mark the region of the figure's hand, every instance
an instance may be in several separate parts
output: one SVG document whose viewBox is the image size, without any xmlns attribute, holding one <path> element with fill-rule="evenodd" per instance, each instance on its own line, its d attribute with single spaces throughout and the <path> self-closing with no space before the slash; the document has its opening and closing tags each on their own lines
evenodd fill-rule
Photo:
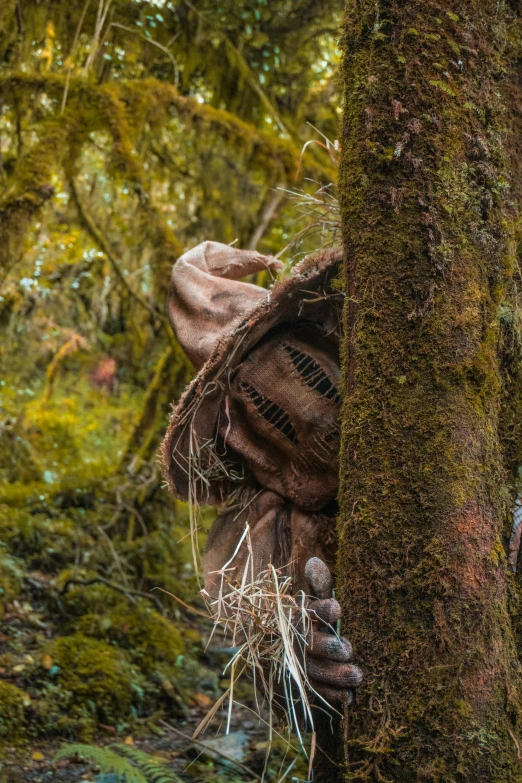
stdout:
<svg viewBox="0 0 522 783">
<path fill-rule="evenodd" d="M 332 576 L 326 564 L 316 556 L 307 561 L 305 568 L 305 576 L 309 589 L 309 595 L 313 597 L 308 603 L 308 611 L 312 620 L 312 626 L 306 658 L 306 670 L 312 686 L 326 701 L 336 707 L 347 705 L 353 701 L 353 689 L 362 682 L 362 674 L 359 668 L 349 663 L 352 651 L 349 641 L 338 636 L 335 631 L 335 626 L 341 615 L 341 606 L 332 596 Z"/>
</svg>

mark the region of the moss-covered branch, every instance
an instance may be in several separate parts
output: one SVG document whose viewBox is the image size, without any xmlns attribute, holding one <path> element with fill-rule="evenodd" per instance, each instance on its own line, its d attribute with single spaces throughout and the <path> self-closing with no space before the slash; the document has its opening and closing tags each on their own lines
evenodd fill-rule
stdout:
<svg viewBox="0 0 522 783">
<path fill-rule="evenodd" d="M 4 240 L 0 249 L 0 266 L 5 275 L 20 256 L 24 239 L 34 216 L 53 193 L 50 181 L 54 172 L 62 166 L 70 181 L 75 176 L 81 151 L 95 131 L 108 131 L 111 139 L 108 164 L 109 172 L 129 183 L 138 197 L 142 215 L 142 230 L 152 247 L 151 265 L 155 299 L 164 300 L 172 263 L 183 251 L 183 247 L 151 200 L 146 173 L 135 148 L 135 139 L 139 130 L 146 124 L 158 129 L 164 126 L 173 112 L 201 134 L 215 133 L 229 146 L 248 159 L 251 166 L 259 167 L 277 177 L 292 181 L 299 171 L 300 151 L 290 142 L 262 132 L 233 115 L 179 95 L 172 85 L 152 79 L 130 82 L 95 85 L 80 77 L 65 77 L 52 74 L 16 74 L 0 77 L 0 94 L 6 105 L 25 105 L 36 94 L 45 92 L 46 96 L 54 101 L 54 113 L 34 128 L 38 138 L 28 150 L 21 152 L 15 176 L 15 184 L 0 203 L 0 226 Z M 335 170 L 305 161 L 299 176 L 322 180 L 334 180 Z M 104 241 L 98 232 L 93 230 L 83 220 L 98 245 Z M 65 113 L 61 111 L 66 83 L 68 92 Z"/>
<path fill-rule="evenodd" d="M 96 85 L 80 77 L 72 77 L 69 84 L 67 105 L 87 104 L 92 108 L 98 105 L 104 109 L 104 114 L 110 121 L 111 113 L 114 120 L 113 133 L 120 126 L 114 114 L 117 104 L 110 106 L 115 99 L 121 102 L 118 111 L 126 109 L 126 121 L 140 128 L 143 120 L 149 121 L 158 127 L 166 122 L 172 111 L 191 126 L 201 131 L 214 132 L 240 153 L 249 156 L 252 166 L 260 166 L 271 171 L 280 170 L 289 181 L 295 180 L 299 166 L 301 150 L 289 141 L 264 132 L 227 111 L 215 108 L 179 94 L 174 85 L 151 78 L 142 80 Z M 19 73 L 0 77 L 0 96 L 8 101 L 15 96 L 45 91 L 57 101 L 61 101 L 65 87 L 66 77 L 55 74 L 27 74 Z M 336 169 L 329 165 L 320 165 L 305 159 L 301 166 L 300 178 L 309 177 L 319 180 L 332 181 L 336 180 Z"/>
<path fill-rule="evenodd" d="M 130 437 L 119 467 L 124 471 L 132 464 L 133 471 L 137 470 L 143 462 L 151 458 L 153 450 L 157 446 L 158 420 L 162 412 L 160 404 L 162 401 L 165 406 L 163 413 L 171 400 L 179 398 L 188 377 L 187 362 L 179 347 L 168 346 L 157 361 L 152 378 L 148 386 L 139 419 Z"/>
<path fill-rule="evenodd" d="M 62 158 L 67 136 L 67 125 L 63 122 L 55 120 L 48 123 L 41 135 L 39 140 L 23 157 L 18 167 L 15 185 L 7 192 L 0 202 L 0 232 L 2 239 L 0 246 L 0 269 L 3 277 L 15 263 L 21 254 L 24 239 L 34 216 L 52 196 L 54 192 L 51 182 L 54 167 Z"/>
<path fill-rule="evenodd" d="M 97 584 L 101 584 L 119 593 L 128 597 L 138 597 L 143 598 L 155 604 L 159 612 L 163 614 L 164 608 L 160 598 L 152 594 L 130 588 L 119 584 L 104 577 L 99 575 L 91 576 L 88 578 L 82 578 L 78 576 L 72 575 L 65 580 L 60 592 L 62 595 L 66 593 L 70 586 L 74 585 L 87 586 Z"/>
</svg>

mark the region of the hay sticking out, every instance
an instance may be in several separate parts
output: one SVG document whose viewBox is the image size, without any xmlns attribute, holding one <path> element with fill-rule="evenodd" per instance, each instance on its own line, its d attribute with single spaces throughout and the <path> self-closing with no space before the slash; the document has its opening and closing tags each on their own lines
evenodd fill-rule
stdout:
<svg viewBox="0 0 522 783">
<path fill-rule="evenodd" d="M 323 248 L 341 245 L 342 238 L 340 210 L 335 183 L 321 184 L 305 177 L 305 181 L 317 186 L 315 192 L 311 193 L 302 189 L 287 189 L 281 186 L 276 189 L 286 195 L 296 208 L 298 218 L 304 218 L 307 222 L 304 228 L 297 232 L 287 245 L 275 255 L 276 259 L 305 238 L 313 237 L 317 248 Z M 304 144 L 301 153 L 299 169 L 306 151 L 310 145 L 318 145 L 328 152 L 334 164 L 338 166 L 340 149 L 338 140 L 332 141 L 310 123 L 306 123 L 325 140 L 311 139 Z"/>
<path fill-rule="evenodd" d="M 221 579 L 219 594 L 213 601 L 203 589 L 202 593 L 210 614 L 215 621 L 209 644 L 217 628 L 221 629 L 235 652 L 225 669 L 230 678 L 230 686 L 196 729 L 194 736 L 198 736 L 208 725 L 218 709 L 228 701 L 226 733 L 230 730 L 236 684 L 240 677 L 249 672 L 253 675 L 258 719 L 263 720 L 261 713 L 263 705 L 268 711 L 269 740 L 265 771 L 274 735 L 281 736 L 274 728 L 276 715 L 288 727 L 287 747 L 303 752 L 309 760 L 310 776 L 315 748 L 315 735 L 311 701 L 314 696 L 328 709 L 334 710 L 313 687 L 306 674 L 306 657 L 311 638 L 313 612 L 308 609 L 306 596 L 301 590 L 297 595 L 292 592 L 292 578 L 287 575 L 288 567 L 278 569 L 271 565 L 259 574 L 254 575 L 250 531 L 248 523 L 232 557 L 219 572 Z M 242 576 L 231 581 L 229 576 L 234 559 L 243 545 L 247 545 L 248 553 Z M 312 733 L 310 751 L 306 747 L 305 732 Z M 297 748 L 291 741 L 292 734 L 297 737 Z"/>
<path fill-rule="evenodd" d="M 300 189 L 277 188 L 295 205 L 298 214 L 298 218 L 306 220 L 306 225 L 293 236 L 290 240 L 273 258 L 280 259 L 285 252 L 292 250 L 292 256 L 290 261 L 286 266 L 287 272 L 293 267 L 299 255 L 294 248 L 306 239 L 310 241 L 312 239 L 317 248 L 325 249 L 339 246 L 341 242 L 341 224 L 339 204 L 334 183 L 323 185 L 313 182 L 318 187 L 313 193 Z"/>
</svg>

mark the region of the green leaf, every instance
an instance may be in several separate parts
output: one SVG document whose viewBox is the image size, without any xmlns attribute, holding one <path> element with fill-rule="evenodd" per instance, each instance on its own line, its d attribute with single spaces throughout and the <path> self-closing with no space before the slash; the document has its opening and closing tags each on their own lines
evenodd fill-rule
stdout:
<svg viewBox="0 0 522 783">
<path fill-rule="evenodd" d="M 120 744 L 115 744 L 110 746 L 128 758 L 144 773 L 147 783 L 182 783 L 181 779 L 171 770 L 170 770 L 165 762 L 154 758 L 143 751 L 131 746 Z"/>
<path fill-rule="evenodd" d="M 55 763 L 64 759 L 75 758 L 79 758 L 99 768 L 103 774 L 110 773 L 114 773 L 120 776 L 125 783 L 155 783 L 155 781 L 148 780 L 146 776 L 126 758 L 122 757 L 112 750 L 91 745 L 77 743 L 63 746 L 55 755 L 54 760 Z"/>
</svg>

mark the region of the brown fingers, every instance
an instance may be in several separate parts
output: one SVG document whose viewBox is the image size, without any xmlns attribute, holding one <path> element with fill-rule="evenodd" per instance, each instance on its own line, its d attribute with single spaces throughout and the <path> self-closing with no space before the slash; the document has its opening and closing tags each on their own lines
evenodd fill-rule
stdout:
<svg viewBox="0 0 522 783">
<path fill-rule="evenodd" d="M 310 588 L 310 594 L 319 599 L 326 599 L 330 598 L 332 592 L 333 582 L 332 576 L 329 568 L 322 560 L 317 557 L 312 557 L 307 562 L 305 566 L 305 576 Z"/>
<path fill-rule="evenodd" d="M 338 708 L 350 705 L 353 701 L 353 689 L 362 683 L 362 674 L 359 668 L 349 663 L 353 649 L 349 641 L 336 635 L 333 628 L 341 616 L 341 606 L 332 596 L 333 579 L 328 566 L 320 558 L 314 557 L 307 561 L 304 574 L 309 587 L 309 595 L 313 598 L 307 602 L 308 613 L 313 624 L 307 639 L 309 645 L 306 654 L 306 670 L 312 686 L 316 692 L 330 704 Z M 329 625 L 329 632 L 323 627 Z"/>
<path fill-rule="evenodd" d="M 306 669 L 309 679 L 336 689 L 356 688 L 362 681 L 362 673 L 358 667 L 350 664 L 326 660 L 318 661 L 311 657 L 308 657 L 306 663 Z"/>
<path fill-rule="evenodd" d="M 309 642 L 308 654 L 315 658 L 322 659 L 328 659 L 337 662 L 346 663 L 350 660 L 352 652 L 352 647 L 349 641 L 344 638 L 340 638 L 332 634 L 320 632 L 314 629 L 310 635 Z"/>
<path fill-rule="evenodd" d="M 332 625 L 340 619 L 341 615 L 341 608 L 339 602 L 332 598 L 328 599 L 323 599 L 311 602 L 308 609 L 311 618 L 319 620 L 328 625 Z"/>
</svg>

